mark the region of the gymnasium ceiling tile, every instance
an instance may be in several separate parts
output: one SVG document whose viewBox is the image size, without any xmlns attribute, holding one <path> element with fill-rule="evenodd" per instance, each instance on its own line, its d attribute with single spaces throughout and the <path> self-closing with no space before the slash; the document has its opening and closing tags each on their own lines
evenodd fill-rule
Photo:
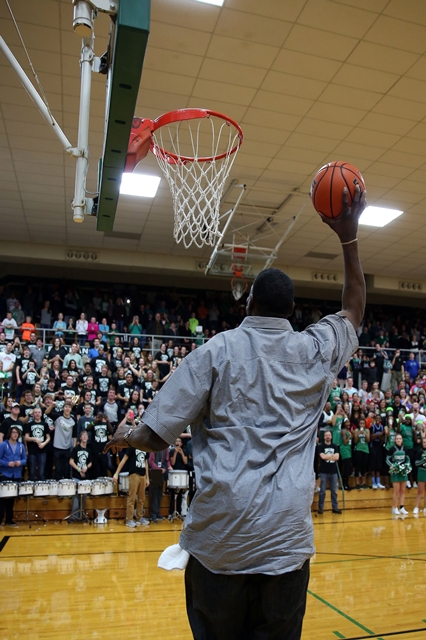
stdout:
<svg viewBox="0 0 426 640">
<path fill-rule="evenodd" d="M 151 70 L 178 74 L 192 77 L 197 76 L 203 61 L 202 56 L 192 55 L 178 51 L 174 52 L 161 48 L 149 46 L 147 49 L 142 76 L 142 82 L 147 69 Z"/>
<path fill-rule="evenodd" d="M 252 124 L 246 121 L 246 116 L 241 124 L 245 138 L 244 142 L 244 146 L 248 140 L 256 142 L 258 141 L 273 145 L 282 145 L 287 139 L 289 135 L 289 132 L 275 129 L 271 127 L 263 126 L 263 120 L 258 119 L 256 124 Z"/>
<path fill-rule="evenodd" d="M 198 31 L 194 29 L 189 29 L 179 26 L 156 22 L 152 22 L 150 36 L 148 46 L 152 46 L 156 48 L 163 48 L 167 50 L 176 51 L 194 55 L 205 55 L 210 39 L 210 34 L 202 31 Z"/>
<path fill-rule="evenodd" d="M 5 104 L 30 106 L 31 104 L 35 108 L 34 104 L 25 90 L 21 87 L 8 87 L 3 89 L 1 99 Z M 49 94 L 49 105 L 53 113 L 62 110 L 62 100 L 60 94 Z M 41 120 L 42 122 L 42 116 L 40 116 Z"/>
<path fill-rule="evenodd" d="M 33 49 L 46 51 L 56 54 L 60 54 L 60 30 L 30 23 L 19 22 L 20 31 L 26 46 L 29 50 Z M 12 20 L 5 18 L 2 22 L 2 36 L 10 48 L 13 45 L 20 46 L 20 40 Z"/>
<path fill-rule="evenodd" d="M 364 143 L 370 146 L 382 147 L 386 149 L 393 146 L 400 140 L 400 136 L 387 133 L 378 132 L 370 129 L 365 129 L 360 126 L 358 126 L 351 131 L 347 136 L 346 139 L 352 142 Z"/>
<path fill-rule="evenodd" d="M 398 188 L 390 190 L 386 194 L 386 198 L 393 199 L 397 201 L 405 202 L 407 205 L 412 204 L 417 204 L 423 200 L 423 195 L 419 194 L 412 191 L 400 190 L 398 184 Z M 408 209 L 406 205 L 405 209 Z"/>
<path fill-rule="evenodd" d="M 213 100 L 225 100 L 231 104 L 245 105 L 248 106 L 252 101 L 255 95 L 256 90 L 252 88 L 238 86 L 221 82 L 214 82 L 203 79 L 197 79 L 192 92 L 192 98 L 199 98 L 206 101 Z"/>
<path fill-rule="evenodd" d="M 255 43 L 249 41 L 226 37 L 217 35 L 213 35 L 209 44 L 206 57 L 220 60 L 231 61 L 235 63 L 243 64 L 266 69 L 269 69 L 278 52 L 278 48 L 263 44 Z"/>
<path fill-rule="evenodd" d="M 413 138 L 404 137 L 395 144 L 393 148 L 394 150 L 401 151 L 407 153 L 411 153 L 419 155 L 426 155 L 426 146 L 424 140 L 417 140 Z"/>
<path fill-rule="evenodd" d="M 325 31 L 296 24 L 287 39 L 284 46 L 285 48 L 325 58 L 330 58 L 333 60 L 344 61 L 355 47 L 358 41 L 356 38 L 330 33 L 329 31 Z"/>
<path fill-rule="evenodd" d="M 265 91 L 274 91 L 280 93 L 314 100 L 319 97 L 326 87 L 326 82 L 311 79 L 289 74 L 273 71 L 269 71 L 261 87 Z"/>
<path fill-rule="evenodd" d="M 281 94 L 269 91 L 259 90 L 252 102 L 251 106 L 263 109 L 267 109 L 285 114 L 303 116 L 308 112 L 313 103 L 312 100 L 291 96 Z"/>
<path fill-rule="evenodd" d="M 184 95 L 190 95 L 194 86 L 195 79 L 186 75 L 180 75 L 176 73 L 168 73 L 155 70 L 145 69 L 143 73 L 140 90 L 143 97 L 143 92 L 147 89 L 154 91 L 169 92 Z"/>
<path fill-rule="evenodd" d="M 379 159 L 383 154 L 383 148 L 368 146 L 344 140 L 333 149 L 333 153 L 336 157 L 345 158 L 349 162 L 353 163 L 350 158 L 355 157 L 373 161 Z"/>
<path fill-rule="evenodd" d="M 205 108 L 207 107 L 212 110 L 217 111 L 235 120 L 239 123 L 241 123 L 243 117 L 246 112 L 247 108 L 246 106 L 234 104 L 225 101 L 209 99 L 208 101 L 208 105 L 200 105 L 200 98 L 192 97 L 188 100 L 187 107 L 200 108 Z"/>
<path fill-rule="evenodd" d="M 358 88 L 362 76 L 362 88 L 365 90 L 382 93 L 388 92 L 391 88 L 400 78 L 397 74 L 365 68 L 356 67 L 356 65 L 345 63 L 341 67 L 333 79 L 334 83 L 350 87 Z"/>
<path fill-rule="evenodd" d="M 251 14 L 247 12 L 235 11 L 224 7 L 220 13 L 215 29 L 215 33 L 222 36 L 236 38 L 243 40 L 281 47 L 292 26 L 292 23 L 270 18 Z"/>
<path fill-rule="evenodd" d="M 341 66 L 341 62 L 329 59 L 303 53 L 284 48 L 282 48 L 279 52 L 275 60 L 272 65 L 272 70 L 296 75 L 307 78 L 311 78 L 315 80 L 329 82 Z"/>
<path fill-rule="evenodd" d="M 179 0 L 179 2 L 171 2 L 168 0 L 155 0 L 151 5 L 151 18 L 154 24 L 158 22 L 164 22 L 169 24 L 212 33 L 214 29 L 220 13 L 220 8 L 216 6 L 204 4 L 199 2 L 195 3 L 191 0 Z"/>
<path fill-rule="evenodd" d="M 299 148 L 300 149 L 306 149 L 316 151 L 320 151 L 324 153 L 329 153 L 338 146 L 339 140 L 335 139 L 304 134 L 302 133 L 293 132 L 287 139 L 286 146 Z"/>
<path fill-rule="evenodd" d="M 416 124 L 414 121 L 401 118 L 396 118 L 387 115 L 370 112 L 365 117 L 360 123 L 361 128 L 370 129 L 380 132 L 391 133 L 403 136 L 407 134 Z"/>
<path fill-rule="evenodd" d="M 318 99 L 321 102 L 364 110 L 367 111 L 373 108 L 374 105 L 381 99 L 382 95 L 378 93 L 369 91 L 365 91 L 359 88 L 352 88 L 333 83 L 329 83 Z"/>
<path fill-rule="evenodd" d="M 385 45 L 392 43 L 394 48 L 416 53 L 423 54 L 426 49 L 426 26 L 410 23 L 381 15 L 377 19 L 368 32 L 364 37 L 364 40 Z"/>
<path fill-rule="evenodd" d="M 284 159 L 303 162 L 320 164 L 325 158 L 324 152 L 304 149 L 302 149 L 286 144 L 282 148 L 276 155 L 276 159 Z"/>
<path fill-rule="evenodd" d="M 210 81 L 225 82 L 228 84 L 233 84 L 239 86 L 257 88 L 260 86 L 266 75 L 266 70 L 258 68 L 254 68 L 247 65 L 232 63 L 234 62 L 219 61 L 208 58 L 204 58 L 201 68 L 198 74 L 200 78 Z"/>
<path fill-rule="evenodd" d="M 138 100 L 136 105 L 135 112 L 139 117 L 145 117 L 145 107 L 148 107 L 153 110 L 158 115 L 168 111 L 183 108 L 184 104 L 183 103 L 187 98 L 181 95 L 157 91 L 153 91 L 148 89 L 139 92 Z"/>
<path fill-rule="evenodd" d="M 424 11 L 424 4 L 423 0 L 411 0 L 408 2 L 404 2 L 400 0 L 390 0 L 384 10 L 383 13 L 398 19 L 411 22 L 418 24 L 426 25 L 426 15 Z"/>
<path fill-rule="evenodd" d="M 226 0 L 226 6 L 232 9 L 244 11 L 249 13 L 273 18 L 277 20 L 288 20 L 292 22 L 296 20 L 306 1 L 307 0 L 287 0 L 283 3 L 282 0 L 263 0 L 260 4 L 258 0 Z"/>
<path fill-rule="evenodd" d="M 395 164 L 400 164 L 404 166 L 411 167 L 417 169 L 424 165 L 426 161 L 426 155 L 422 156 L 416 155 L 409 153 L 404 153 L 393 149 L 386 152 L 381 156 L 381 161 L 388 163 Z M 424 153 L 426 154 L 426 148 Z"/>
<path fill-rule="evenodd" d="M 398 97 L 419 102 L 426 102 L 426 83 L 413 78 L 403 77 L 390 89 L 389 94 Z"/>
<path fill-rule="evenodd" d="M 310 118 L 341 124 L 355 126 L 364 118 L 366 111 L 320 102 L 317 101 L 310 109 L 307 115 Z"/>
<path fill-rule="evenodd" d="M 337 8 L 334 2 L 327 0 L 308 0 L 297 20 L 298 23 L 344 35 L 359 38 L 363 37 L 377 17 L 374 13 L 360 9 L 342 5 Z"/>
<path fill-rule="evenodd" d="M 362 76 L 363 68 L 368 68 L 400 75 L 404 74 L 418 59 L 418 54 L 400 50 L 396 50 L 390 47 L 372 43 L 373 42 L 360 41 L 348 58 L 347 62 L 355 66 L 361 67 L 361 80 Z"/>
<path fill-rule="evenodd" d="M 393 177 L 398 178 L 402 180 L 412 173 L 412 170 L 409 168 L 396 165 L 387 164 L 379 162 L 375 162 L 370 166 L 369 171 L 376 174 L 381 175 L 388 177 Z"/>
<path fill-rule="evenodd" d="M 402 117 L 418 121 L 422 120 L 426 115 L 426 106 L 424 103 L 407 100 L 387 95 L 382 98 L 382 99 L 373 109 L 374 112 L 385 114 L 397 117 Z"/>
<path fill-rule="evenodd" d="M 312 134 L 321 137 L 330 137 L 334 139 L 339 138 L 343 139 L 350 134 L 353 128 L 352 126 L 332 123 L 321 120 L 305 117 L 296 128 L 296 132 L 304 134 Z"/>
<path fill-rule="evenodd" d="M 57 55 L 53 55 L 49 52 L 43 50 L 30 48 L 28 51 L 34 67 L 37 71 L 37 73 L 44 72 L 56 74 L 61 74 L 61 57 Z M 20 43 L 17 45 L 10 46 L 10 44 L 5 37 L 6 43 L 21 66 L 25 69 L 27 73 L 31 73 L 30 70 L 27 57 Z M 0 66 L 7 66 L 8 62 L 2 54 L 0 61 Z"/>
<path fill-rule="evenodd" d="M 287 132 L 289 133 L 294 130 L 301 121 L 301 117 L 287 114 L 282 114 L 266 109 L 260 109 L 249 107 L 240 123 L 242 125 L 246 122 L 253 125 L 259 124 L 266 128 L 271 128 L 271 130 L 278 129 L 283 132 Z"/>
<path fill-rule="evenodd" d="M 402 178 L 386 175 L 382 175 L 374 173 L 374 169 L 370 169 L 364 173 L 364 179 L 367 186 L 367 194 L 370 183 L 374 187 L 379 187 L 382 189 L 393 189 L 398 183 Z"/>
<path fill-rule="evenodd" d="M 247 138 L 243 143 L 241 150 L 237 156 L 238 161 L 241 153 L 253 155 L 258 155 L 266 157 L 274 157 L 281 149 L 282 145 L 259 140 L 254 140 L 251 138 Z"/>
</svg>

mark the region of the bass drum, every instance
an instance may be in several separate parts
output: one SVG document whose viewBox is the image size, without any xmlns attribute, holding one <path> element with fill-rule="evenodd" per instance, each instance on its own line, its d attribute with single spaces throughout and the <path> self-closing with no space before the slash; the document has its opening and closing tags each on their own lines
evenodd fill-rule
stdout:
<svg viewBox="0 0 426 640">
<path fill-rule="evenodd" d="M 187 489 L 189 486 L 189 476 L 187 471 L 181 470 L 170 470 L 168 478 L 168 484 L 167 482 L 169 488 L 180 489 Z"/>
</svg>

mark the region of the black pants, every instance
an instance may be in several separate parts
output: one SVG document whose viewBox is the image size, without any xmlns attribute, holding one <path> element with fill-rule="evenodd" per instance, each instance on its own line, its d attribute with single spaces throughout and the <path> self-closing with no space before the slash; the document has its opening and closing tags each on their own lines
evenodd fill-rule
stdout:
<svg viewBox="0 0 426 640">
<path fill-rule="evenodd" d="M 55 472 L 55 476 L 57 480 L 69 478 L 71 477 L 71 468 L 69 462 L 71 455 L 72 449 L 62 449 L 54 448 Z"/>
<path fill-rule="evenodd" d="M 108 470 L 108 460 L 107 455 L 93 449 L 92 450 L 92 457 L 93 463 L 91 471 L 91 477 L 94 479 L 101 477 L 106 477 Z"/>
<path fill-rule="evenodd" d="M 11 497 L 9 498 L 0 498 L 0 524 L 2 524 L 5 513 L 6 515 L 6 521 L 5 519 L 6 524 L 13 522 L 13 512 L 15 497 Z"/>
<path fill-rule="evenodd" d="M 160 486 L 156 485 L 151 482 L 149 488 L 150 499 L 151 519 L 156 520 L 160 515 L 161 502 L 163 491 L 163 487 L 161 484 Z"/>
<path fill-rule="evenodd" d="M 228 575 L 211 573 L 191 555 L 185 573 L 186 603 L 188 616 L 194 640 L 297 640 L 301 638 L 302 626 L 306 605 L 306 595 L 309 579 L 309 561 L 305 562 L 301 570 L 274 576 L 262 574 L 248 574 Z"/>
</svg>

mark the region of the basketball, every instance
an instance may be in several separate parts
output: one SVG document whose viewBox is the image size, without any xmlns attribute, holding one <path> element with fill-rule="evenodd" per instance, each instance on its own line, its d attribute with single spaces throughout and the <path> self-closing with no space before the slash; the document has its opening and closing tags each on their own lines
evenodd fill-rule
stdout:
<svg viewBox="0 0 426 640">
<path fill-rule="evenodd" d="M 327 164 L 320 168 L 314 177 L 311 185 L 310 194 L 314 208 L 318 212 L 330 218 L 336 218 L 342 213 L 342 195 L 344 186 L 348 189 L 348 202 L 350 207 L 355 194 L 355 188 L 358 184 L 362 195 L 365 189 L 365 183 L 362 175 L 357 168 L 350 164 L 342 161 L 335 161 Z"/>
</svg>

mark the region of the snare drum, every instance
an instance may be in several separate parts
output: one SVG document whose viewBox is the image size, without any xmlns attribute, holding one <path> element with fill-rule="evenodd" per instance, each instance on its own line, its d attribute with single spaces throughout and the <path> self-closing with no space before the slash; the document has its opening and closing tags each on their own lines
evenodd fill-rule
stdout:
<svg viewBox="0 0 426 640">
<path fill-rule="evenodd" d="M 77 490 L 75 481 L 71 479 L 60 479 L 58 485 L 58 494 L 57 492 L 58 497 L 68 497 L 76 495 Z"/>
<path fill-rule="evenodd" d="M 119 474 L 119 492 L 122 493 L 128 493 L 129 491 L 129 474 L 128 472 L 124 472 Z"/>
<path fill-rule="evenodd" d="M 103 492 L 107 495 L 113 494 L 114 492 L 114 482 L 112 478 L 108 477 L 100 477 L 102 478 L 98 478 L 103 481 L 105 485 L 105 492 Z"/>
<path fill-rule="evenodd" d="M 188 472 L 184 470 L 173 470 L 169 471 L 168 482 L 168 487 L 175 489 L 187 489 L 189 485 L 189 479 Z"/>
<path fill-rule="evenodd" d="M 38 481 L 34 482 L 34 489 L 33 491 L 34 497 L 44 497 L 49 496 L 49 490 L 50 482 L 48 481 Z"/>
<path fill-rule="evenodd" d="M 82 480 L 77 483 L 77 493 L 80 494 L 89 494 L 91 493 L 92 485 L 92 481 L 90 480 Z"/>
<path fill-rule="evenodd" d="M 18 489 L 18 494 L 19 496 L 23 496 L 32 495 L 34 490 L 34 483 L 31 481 L 27 481 L 19 484 Z"/>
<path fill-rule="evenodd" d="M 54 480 L 50 480 L 49 483 L 49 496 L 57 496 L 58 494 L 58 488 L 59 484 L 58 481 Z"/>
<path fill-rule="evenodd" d="M 0 482 L 0 498 L 5 498 L 16 497 L 18 494 L 18 483 L 14 481 L 4 481 Z"/>
<path fill-rule="evenodd" d="M 105 491 L 106 487 L 104 480 L 100 478 L 99 478 L 92 481 L 91 494 L 92 495 L 96 496 L 101 495 L 105 495 Z"/>
</svg>

